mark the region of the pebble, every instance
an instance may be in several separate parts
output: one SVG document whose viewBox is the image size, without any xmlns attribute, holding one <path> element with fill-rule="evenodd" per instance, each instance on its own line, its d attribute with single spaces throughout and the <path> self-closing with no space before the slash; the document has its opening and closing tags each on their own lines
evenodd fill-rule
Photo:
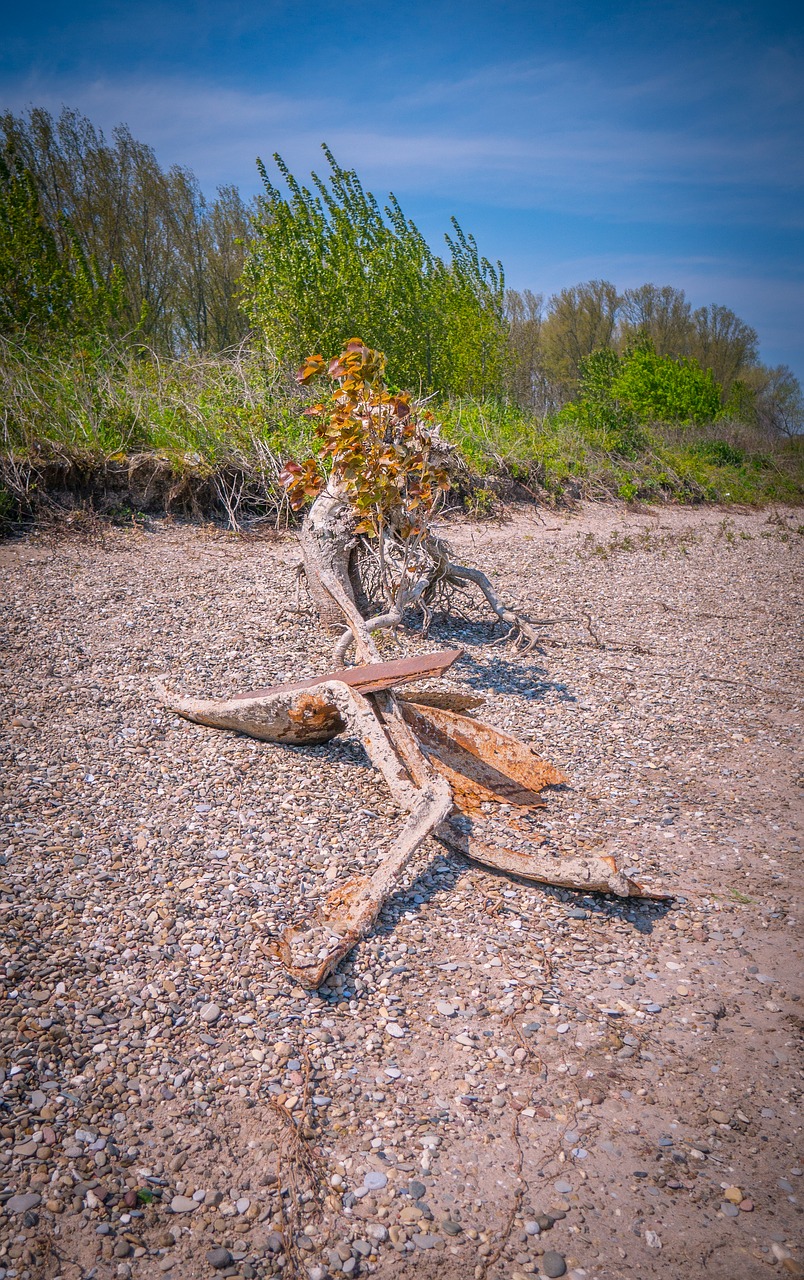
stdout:
<svg viewBox="0 0 804 1280">
<path fill-rule="evenodd" d="M 217 1022 L 221 1016 L 222 1010 L 216 1003 L 211 1002 L 202 1006 L 199 1013 L 200 1019 L 206 1024 L 211 1025 Z"/>
<path fill-rule="evenodd" d="M 14 1214 L 22 1214 L 38 1207 L 41 1202 L 41 1195 L 37 1193 L 24 1193 L 12 1196 L 5 1202 L 5 1208 L 10 1212 Z"/>
<path fill-rule="evenodd" d="M 442 1243 L 440 1236 L 430 1234 L 423 1234 L 415 1233 L 412 1238 L 417 1248 L 424 1250 L 428 1250 L 438 1246 Z"/>
<path fill-rule="evenodd" d="M 199 1208 L 199 1203 L 193 1199 L 182 1195 L 176 1195 L 171 1200 L 170 1206 L 173 1213 L 178 1214 L 192 1213 Z"/>
<path fill-rule="evenodd" d="M 565 1259 L 563 1255 L 553 1250 L 549 1250 L 545 1252 L 540 1261 L 540 1269 L 550 1280 L 554 1280 L 565 1275 L 567 1269 Z"/>
<path fill-rule="evenodd" d="M 209 1250 L 206 1255 L 207 1262 L 216 1270 L 224 1269 L 232 1265 L 233 1260 L 233 1256 L 227 1248 L 220 1246 Z"/>
<path fill-rule="evenodd" d="M 385 1033 L 395 1038 L 402 1038 L 405 1034 L 404 1029 L 397 1024 L 392 1022 L 390 1022 L 385 1025 Z"/>
<path fill-rule="evenodd" d="M 363 1185 L 370 1190 L 378 1190 L 383 1188 L 387 1185 L 388 1179 L 386 1174 L 381 1171 L 371 1170 L 364 1175 Z"/>
</svg>

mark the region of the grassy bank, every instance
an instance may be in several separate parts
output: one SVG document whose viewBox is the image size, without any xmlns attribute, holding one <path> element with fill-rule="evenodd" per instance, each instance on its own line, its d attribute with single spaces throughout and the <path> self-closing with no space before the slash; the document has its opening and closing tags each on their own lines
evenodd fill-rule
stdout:
<svg viewBox="0 0 804 1280">
<path fill-rule="evenodd" d="M 288 456 L 304 456 L 312 446 L 311 431 L 300 410 L 310 397 L 271 361 L 244 350 L 215 358 L 156 359 L 146 355 L 82 352 L 34 354 L 6 341 L 0 342 L 0 523 L 7 529 L 49 507 L 84 503 L 111 514 L 161 511 L 226 517 L 232 524 L 259 514 L 282 520 L 287 514 L 277 474 Z M 731 503 L 800 502 L 802 497 L 802 440 L 773 440 L 736 423 L 721 421 L 704 428 L 646 424 L 626 442 L 564 413 L 542 421 L 497 402 L 457 401 L 433 406 L 446 439 L 455 445 L 454 479 L 459 496 L 478 512 L 491 508 L 500 494 L 530 494 L 556 504 L 579 498 Z"/>
</svg>

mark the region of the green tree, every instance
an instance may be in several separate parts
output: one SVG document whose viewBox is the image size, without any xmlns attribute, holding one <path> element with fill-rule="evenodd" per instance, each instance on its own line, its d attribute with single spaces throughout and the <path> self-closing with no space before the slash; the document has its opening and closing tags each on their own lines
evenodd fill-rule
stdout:
<svg viewBox="0 0 804 1280">
<path fill-rule="evenodd" d="M 548 315 L 542 327 L 542 340 L 544 365 L 547 375 L 566 398 L 577 390 L 583 360 L 599 349 L 613 346 L 621 299 L 614 285 L 605 280 L 593 280 L 564 290 L 550 298 L 548 306 Z"/>
<path fill-rule="evenodd" d="M 721 391 L 709 370 L 703 370 L 694 360 L 657 355 L 648 339 L 630 348 L 622 356 L 610 348 L 600 348 L 580 363 L 579 396 L 562 410 L 562 419 L 579 423 L 589 437 L 611 451 L 632 457 L 649 443 L 645 428 L 658 423 L 703 426 L 722 417 Z"/>
<path fill-rule="evenodd" d="M 529 290 L 519 291 L 508 289 L 505 295 L 505 317 L 508 325 L 505 388 L 507 397 L 524 410 L 542 417 L 556 406 L 552 385 L 545 372 L 542 336 L 544 298 Z"/>
<path fill-rule="evenodd" d="M 47 111 L 35 108 L 26 116 L 0 115 L 0 151 L 9 166 L 20 165 L 30 174 L 38 193 L 40 212 L 62 255 L 75 243 L 86 260 L 94 263 L 100 279 L 108 283 L 115 277 L 122 281 L 121 326 L 161 352 L 176 353 L 189 349 L 205 349 L 238 341 L 247 331 L 247 321 L 236 306 L 237 279 L 241 271 L 249 229 L 249 212 L 232 188 L 223 188 L 211 204 L 206 201 L 191 170 L 177 166 L 162 170 L 151 147 L 137 141 L 123 124 L 114 129 L 111 142 L 81 113 L 65 108 L 56 121 Z"/>
<path fill-rule="evenodd" d="M 113 272 L 108 282 L 101 279 L 95 263 L 86 257 L 66 218 L 61 219 L 59 240 L 55 236 L 42 212 L 37 187 L 32 175 L 18 163 L 11 166 L 0 154 L 0 333 L 20 341 L 41 343 L 45 339 L 92 341 L 113 328 L 121 302 L 121 283 L 118 275 Z"/>
<path fill-rule="evenodd" d="M 680 357 L 690 354 L 694 329 L 690 305 L 683 291 L 669 286 L 659 287 L 649 282 L 638 287 L 625 290 L 621 300 L 618 336 L 620 344 L 623 349 L 645 339 L 650 340 L 657 355 Z"/>
<path fill-rule="evenodd" d="M 703 367 L 710 370 L 727 395 L 740 375 L 758 362 L 758 336 L 755 330 L 743 321 L 731 310 L 724 306 L 712 305 L 699 308 L 692 313 L 693 331 L 688 353 Z"/>
<path fill-rule="evenodd" d="M 325 180 L 312 173 L 313 189 L 300 185 L 279 156 L 274 157 L 287 191 L 274 185 L 260 162 L 265 191 L 255 224 L 254 239 L 244 273 L 244 297 L 249 315 L 268 346 L 283 363 L 295 362 L 300 350 L 339 349 L 355 331 L 363 334 L 370 345 L 385 351 L 390 375 L 397 385 L 418 385 L 444 393 L 484 395 L 501 389 L 504 346 L 502 267 L 493 267 L 453 218 L 453 234 L 445 237 L 449 251 L 448 262 L 434 254 L 413 222 L 406 218 L 393 194 L 383 211 L 372 194 L 364 190 L 355 172 L 340 168 L 327 147 L 323 148 L 330 170 Z"/>
</svg>

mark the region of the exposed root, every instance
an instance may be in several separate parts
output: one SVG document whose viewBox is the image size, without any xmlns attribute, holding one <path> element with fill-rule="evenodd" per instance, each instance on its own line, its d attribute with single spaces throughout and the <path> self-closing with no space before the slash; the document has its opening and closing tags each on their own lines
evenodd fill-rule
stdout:
<svg viewBox="0 0 804 1280">
<path fill-rule="evenodd" d="M 307 687 L 281 686 L 222 701 L 175 697 L 157 684 L 165 705 L 197 723 L 243 732 L 262 740 L 295 745 L 327 741 L 340 732 L 358 736 L 406 818 L 387 854 L 370 876 L 355 878 L 331 894 L 320 914 L 305 926 L 286 929 L 277 950 L 289 973 L 305 987 L 317 988 L 369 930 L 424 839 L 432 833 L 450 848 L 483 865 L 536 882 L 623 896 L 655 896 L 619 872 L 613 858 L 555 858 L 538 851 L 532 843 L 528 853 L 499 846 L 482 812 L 491 802 L 517 806 L 522 814 L 540 805 L 543 787 L 565 783 L 564 776 L 514 737 L 452 710 L 426 703 L 398 702 L 379 673 L 394 671 L 403 680 L 448 666 L 461 651 L 450 651 L 427 658 L 348 669 L 349 681 L 328 678 Z M 352 685 L 361 681 L 375 691 L 364 694 Z"/>
</svg>

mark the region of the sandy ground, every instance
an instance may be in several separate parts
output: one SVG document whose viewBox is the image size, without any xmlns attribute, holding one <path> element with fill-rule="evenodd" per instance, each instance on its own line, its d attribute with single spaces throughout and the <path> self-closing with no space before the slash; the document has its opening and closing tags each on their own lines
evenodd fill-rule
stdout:
<svg viewBox="0 0 804 1280">
<path fill-rule="evenodd" d="M 638 903 L 542 888 L 480 869 L 429 842 L 370 937 L 316 994 L 293 986 L 270 955 L 269 940 L 356 869 L 371 867 L 389 844 L 397 813 L 357 742 L 289 750 L 189 724 L 160 709 L 148 681 L 157 674 L 178 690 L 211 697 L 329 668 L 328 647 L 304 601 L 295 612 L 295 542 L 164 523 L 124 531 L 92 526 L 0 545 L 2 648 L 0 667 L 0 1279 L 9 1278 L 349 1276 L 509 1280 L 566 1273 L 578 1280 L 801 1275 L 801 912 L 800 703 L 802 523 L 799 512 L 630 511 L 602 506 L 568 516 L 522 512 L 499 524 L 454 523 L 446 532 L 465 558 L 491 572 L 503 595 L 546 625 L 540 652 L 521 657 L 492 642 L 499 636 L 476 603 L 460 602 L 464 617 L 388 641 L 388 655 L 460 645 L 467 653 L 444 683 L 485 696 L 482 717 L 523 737 L 569 776 L 570 787 L 549 792 L 535 833 L 553 853 L 607 852 L 672 903 Z"/>
</svg>

